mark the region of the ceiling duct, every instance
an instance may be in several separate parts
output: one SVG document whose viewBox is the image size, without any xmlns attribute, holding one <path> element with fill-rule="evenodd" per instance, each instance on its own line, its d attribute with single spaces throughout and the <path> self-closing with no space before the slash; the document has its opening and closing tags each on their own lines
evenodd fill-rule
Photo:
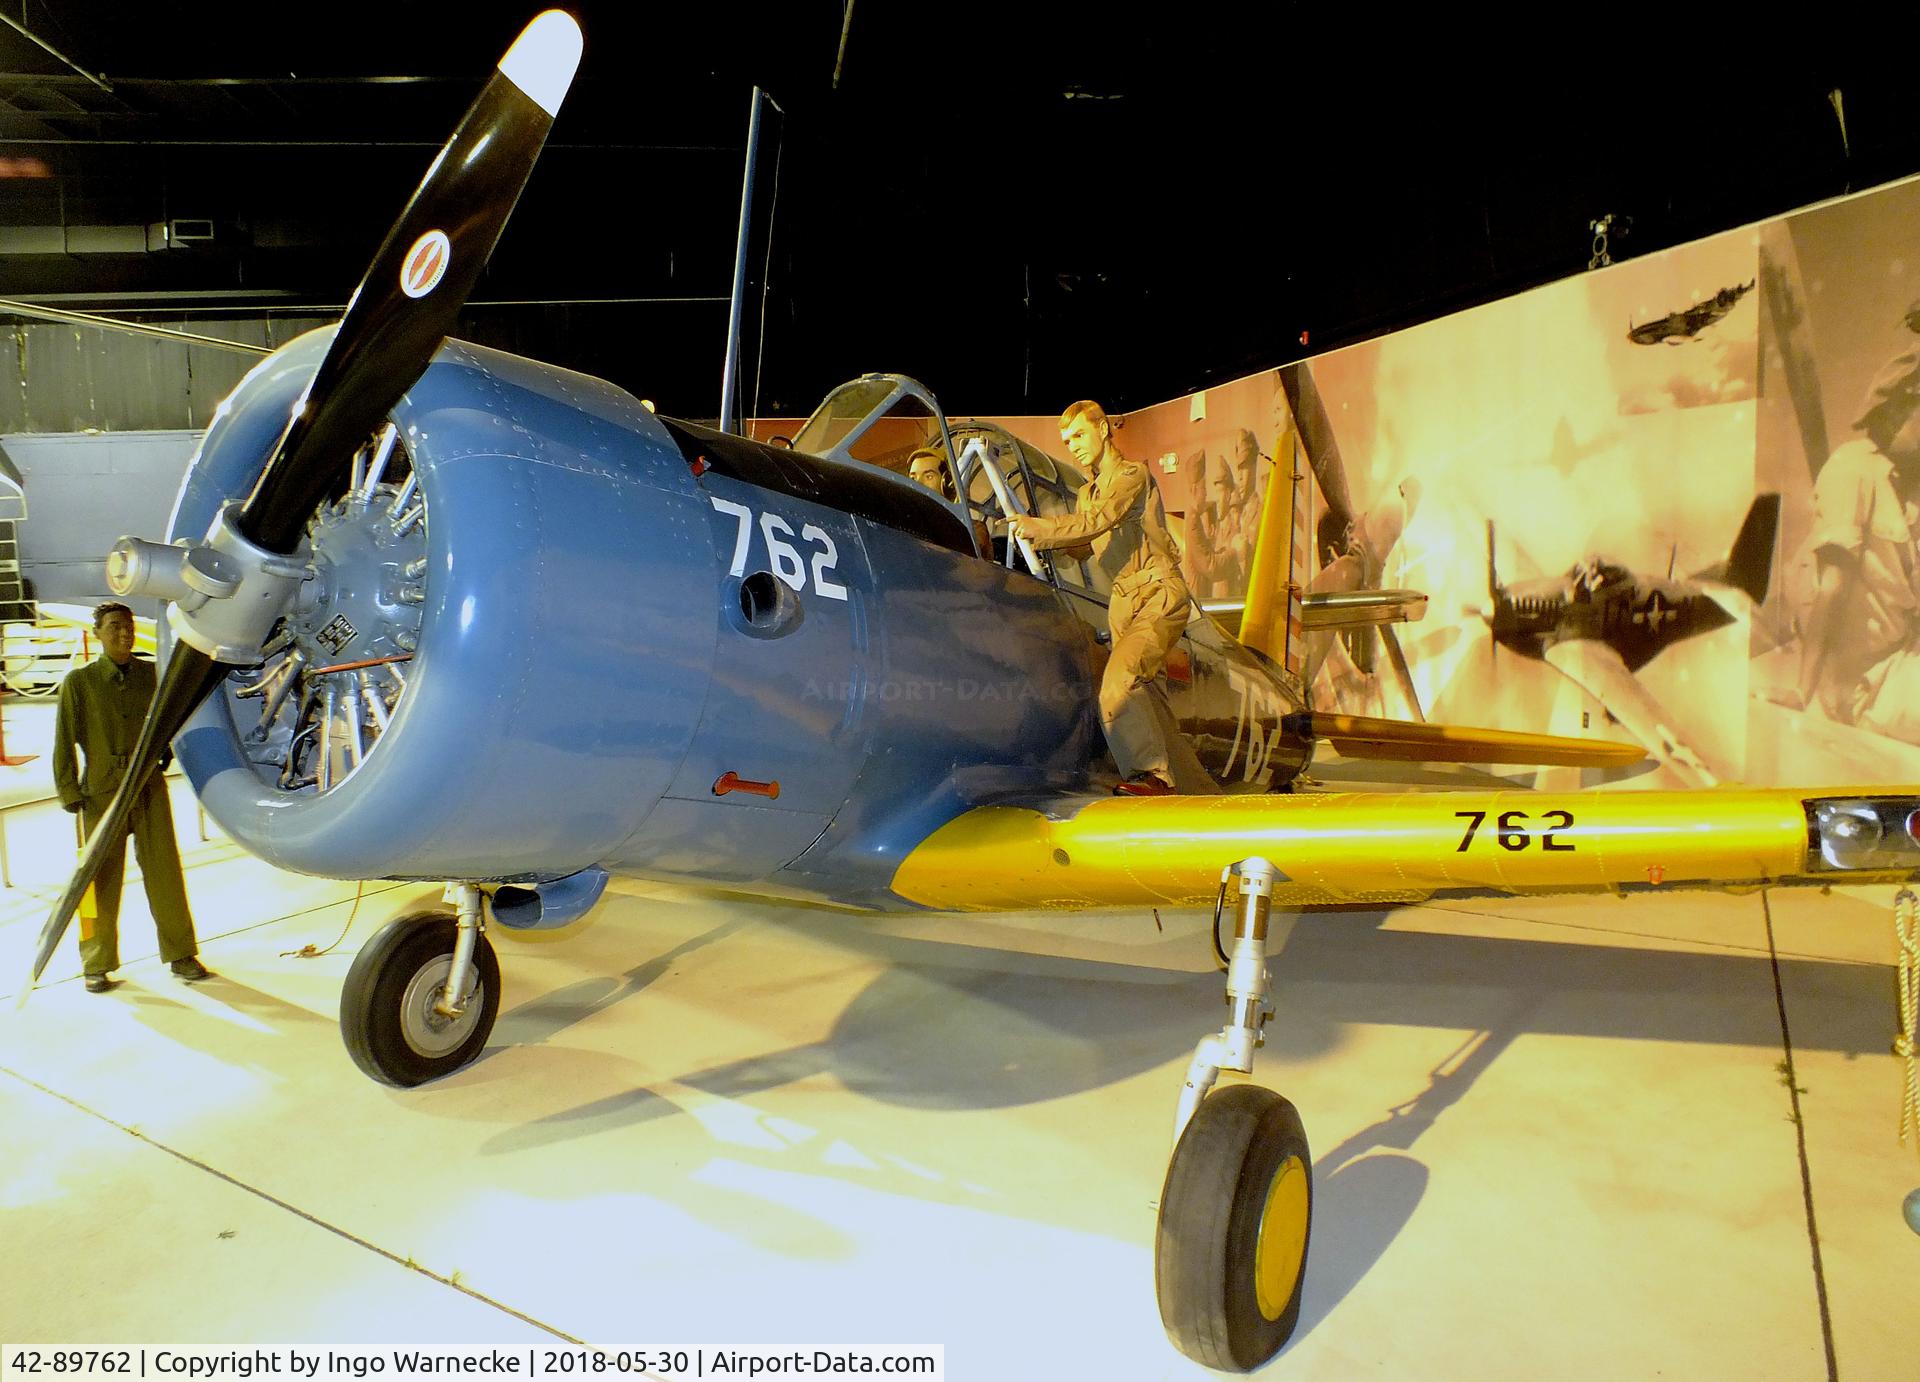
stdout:
<svg viewBox="0 0 1920 1382">
<path fill-rule="evenodd" d="M 220 239 L 215 221 L 209 218 L 183 217 L 141 225 L 86 225 L 0 226 L 0 255 L 126 255 L 201 249 L 213 246 Z"/>
</svg>

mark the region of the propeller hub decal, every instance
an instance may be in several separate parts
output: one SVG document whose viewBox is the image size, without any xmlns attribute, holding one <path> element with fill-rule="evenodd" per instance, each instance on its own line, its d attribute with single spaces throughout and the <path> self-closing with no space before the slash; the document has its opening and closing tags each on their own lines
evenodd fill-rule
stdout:
<svg viewBox="0 0 1920 1382">
<path fill-rule="evenodd" d="M 451 258 L 451 247 L 447 234 L 437 229 L 426 232 L 415 241 L 405 257 L 400 275 L 400 286 L 408 298 L 419 299 L 432 292 L 442 280 Z"/>
</svg>

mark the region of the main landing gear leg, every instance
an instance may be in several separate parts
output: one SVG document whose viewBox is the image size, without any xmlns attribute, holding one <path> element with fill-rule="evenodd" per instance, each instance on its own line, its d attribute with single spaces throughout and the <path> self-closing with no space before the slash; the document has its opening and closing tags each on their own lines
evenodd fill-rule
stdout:
<svg viewBox="0 0 1920 1382">
<path fill-rule="evenodd" d="M 1248 1073 L 1267 1018 L 1266 948 L 1276 869 L 1257 856 L 1233 864 L 1228 877 L 1238 879 L 1238 918 L 1227 978 L 1228 1024 L 1198 1044 L 1175 1117 L 1176 1143 L 1161 1198 L 1155 1246 L 1156 1288 L 1164 1327 L 1174 1344 L 1193 1359 L 1216 1369 L 1247 1372 L 1270 1359 L 1286 1344 L 1298 1322 L 1312 1206 L 1311 1157 L 1298 1113 L 1288 1099 L 1259 1086 L 1240 1083 L 1212 1093 L 1220 1069 Z"/>
<path fill-rule="evenodd" d="M 499 1009 L 500 973 L 497 959 L 484 933 L 484 905 L 480 888 L 469 882 L 448 885 L 447 900 L 456 903 L 457 915 L 435 910 L 407 914 L 389 923 L 361 950 L 349 972 L 342 994 L 340 1022 L 344 1042 L 355 1063 L 370 1077 L 393 1086 L 410 1087 L 451 1073 L 473 1060 L 483 1048 Z"/>
<path fill-rule="evenodd" d="M 456 904 L 456 939 L 448 976 L 435 997 L 432 1012 L 449 1021 L 458 1021 L 475 995 L 477 975 L 472 966 L 476 943 L 484 931 L 484 900 L 480 889 L 472 883 L 448 884 L 446 900 Z"/>
</svg>

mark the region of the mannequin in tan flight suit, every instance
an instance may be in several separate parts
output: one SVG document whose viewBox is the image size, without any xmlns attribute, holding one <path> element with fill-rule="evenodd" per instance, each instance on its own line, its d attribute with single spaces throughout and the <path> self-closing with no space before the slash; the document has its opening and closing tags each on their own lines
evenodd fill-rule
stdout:
<svg viewBox="0 0 1920 1382">
<path fill-rule="evenodd" d="M 60 686 L 51 760 L 57 793 L 64 809 L 79 814 L 88 833 L 104 815 L 125 773 L 157 684 L 153 664 L 133 657 L 134 623 L 129 607 L 110 601 L 96 608 L 94 624 L 104 652 L 94 661 L 69 673 Z M 159 940 L 160 957 L 177 977 L 190 983 L 211 976 L 197 957 L 195 930 L 188 906 L 161 759 L 128 820 Z M 105 992 L 114 985 L 109 972 L 119 967 L 117 920 L 125 859 L 124 839 L 106 854 L 93 883 L 97 917 L 81 917 L 80 948 L 88 992 Z"/>
<path fill-rule="evenodd" d="M 1108 742 L 1123 773 L 1132 774 L 1116 789 L 1125 794 L 1154 795 L 1172 792 L 1167 750 L 1146 689 L 1162 670 L 1188 619 L 1189 593 L 1180 572 L 1180 553 L 1166 526 L 1164 508 L 1147 465 L 1123 457 L 1114 442 L 1112 425 L 1100 405 L 1084 400 L 1071 405 L 1060 417 L 1061 436 L 1071 456 L 1094 477 L 1078 494 L 1074 513 L 1054 517 L 1024 516 L 1012 520 L 1011 532 L 1042 550 L 1092 543 L 1097 561 L 1113 575 L 1109 607 L 1111 652 L 1099 690 L 1099 711 Z"/>
</svg>

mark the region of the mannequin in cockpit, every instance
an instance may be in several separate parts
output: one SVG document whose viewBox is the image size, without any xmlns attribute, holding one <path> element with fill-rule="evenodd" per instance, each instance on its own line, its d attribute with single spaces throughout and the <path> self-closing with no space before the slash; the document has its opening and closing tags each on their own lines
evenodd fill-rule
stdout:
<svg viewBox="0 0 1920 1382">
<path fill-rule="evenodd" d="M 942 448 L 930 445 L 917 448 L 908 459 L 908 476 L 917 483 L 950 502 L 956 498 L 950 471 Z"/>
<path fill-rule="evenodd" d="M 1112 423 L 1098 403 L 1080 400 L 1060 416 L 1060 433 L 1070 455 L 1093 476 L 1079 492 L 1073 513 L 1049 517 L 1026 515 L 1011 520 L 1010 533 L 1044 550 L 1091 543 L 1097 560 L 1113 574 L 1108 613 L 1112 649 L 1099 691 L 1099 712 L 1112 752 L 1125 778 L 1116 791 L 1132 795 L 1159 795 L 1173 792 L 1167 747 L 1149 699 L 1148 685 L 1159 675 L 1187 623 L 1190 595 L 1180 572 L 1179 549 L 1167 528 L 1162 501 L 1148 465 L 1125 458 L 1115 443 Z"/>
</svg>

